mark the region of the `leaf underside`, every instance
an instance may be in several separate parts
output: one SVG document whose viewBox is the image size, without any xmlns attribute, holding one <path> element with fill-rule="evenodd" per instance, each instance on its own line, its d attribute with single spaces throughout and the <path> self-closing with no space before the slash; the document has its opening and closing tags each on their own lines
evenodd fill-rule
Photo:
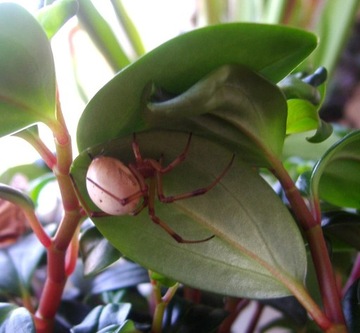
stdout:
<svg viewBox="0 0 360 333">
<path fill-rule="evenodd" d="M 199 240 L 215 234 L 213 239 L 203 243 L 189 244 L 179 244 L 158 226 L 152 223 L 146 209 L 136 216 L 105 217 L 93 219 L 100 232 L 122 253 L 145 267 L 191 286 L 227 295 L 258 298 L 275 297 L 288 295 L 290 291 L 278 279 L 285 274 L 290 280 L 303 281 L 306 267 L 306 258 L 303 241 L 293 220 L 288 211 L 272 190 L 253 169 L 236 157 L 229 171 L 215 187 L 204 195 L 174 202 L 170 204 L 155 203 L 156 215 L 185 239 Z M 210 184 L 229 163 L 232 156 L 231 152 L 212 142 L 193 135 L 189 153 L 185 161 L 163 177 L 165 194 L 176 194 L 190 191 Z M 75 160 L 71 171 L 85 204 L 93 211 L 97 211 L 87 195 L 85 185 L 85 176 L 90 160 L 89 156 L 103 154 L 119 158 L 126 163 L 133 161 L 131 146 L 132 137 L 118 139 L 84 152 Z M 170 162 L 183 150 L 188 138 L 188 133 L 159 131 L 138 134 L 137 138 L 144 158 L 158 158 L 164 153 L 164 165 Z"/>
</svg>

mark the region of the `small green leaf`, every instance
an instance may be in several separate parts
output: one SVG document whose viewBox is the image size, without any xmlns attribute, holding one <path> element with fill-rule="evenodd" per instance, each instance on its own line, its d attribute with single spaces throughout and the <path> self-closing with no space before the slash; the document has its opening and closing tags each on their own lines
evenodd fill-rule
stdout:
<svg viewBox="0 0 360 333">
<path fill-rule="evenodd" d="M 82 115 L 79 124 L 77 134 L 77 142 L 79 151 L 125 135 L 159 126 L 159 120 L 163 121 L 161 125 L 166 126 L 166 118 L 156 118 L 156 122 L 151 118 L 146 106 L 148 101 L 143 99 L 152 83 L 175 96 L 183 93 L 206 75 L 224 65 L 242 65 L 263 76 L 271 82 L 276 83 L 282 79 L 310 54 L 316 46 L 317 41 L 314 35 L 307 32 L 287 27 L 245 23 L 234 23 L 207 27 L 189 32 L 170 40 L 147 54 L 123 70 L 101 89 L 89 103 Z M 217 129 L 221 132 L 231 131 L 231 125 L 228 129 Z M 257 90 L 257 94 L 261 100 L 261 91 Z"/>
<path fill-rule="evenodd" d="M 151 280 L 157 281 L 159 283 L 163 286 L 169 288 L 173 286 L 178 282 L 176 280 L 170 279 L 166 277 L 161 274 L 155 272 L 151 272 L 150 275 Z"/>
<path fill-rule="evenodd" d="M 304 132 L 312 130 L 317 129 L 318 125 L 319 119 L 317 111 L 317 107 L 308 101 L 303 99 L 291 99 L 287 101 L 288 107 L 288 113 L 286 129 L 286 134 L 290 134 Z"/>
<path fill-rule="evenodd" d="M 308 141 L 312 143 L 318 143 L 322 142 L 330 137 L 333 131 L 333 129 L 332 125 L 326 122 L 319 118 L 317 131 L 315 133 L 313 136 L 307 138 L 307 142 Z"/>
<path fill-rule="evenodd" d="M 66 22 L 76 14 L 78 8 L 78 4 L 76 0 L 58 0 L 51 5 L 43 7 L 37 14 L 37 19 L 45 31 L 50 40 Z"/>
<path fill-rule="evenodd" d="M 46 35 L 35 18 L 22 7 L 12 3 L 1 3 L 0 8 L 0 90 L 0 112 L 2 120 L 0 126 L 0 136 L 8 135 L 38 122 L 51 123 L 55 118 L 55 73 L 53 59 L 50 45 Z"/>
<path fill-rule="evenodd" d="M 117 250 L 100 234 L 96 227 L 87 229 L 81 237 L 80 244 L 81 254 L 83 259 L 84 265 L 84 272 L 85 276 L 92 276 L 97 274 L 112 264 L 116 261 L 121 258 L 121 253 Z"/>
<path fill-rule="evenodd" d="M 26 309 L 22 307 L 18 307 L 7 303 L 0 303 L 0 332 L 2 333 L 13 332 L 17 332 L 36 333 L 36 331 L 32 316 Z"/>
<path fill-rule="evenodd" d="M 320 198 L 335 205 L 343 207 L 360 208 L 360 146 L 360 131 L 354 131 L 343 138 L 330 148 L 323 156 L 314 167 L 311 179 L 311 190 L 315 198 Z"/>
<path fill-rule="evenodd" d="M 289 295 L 285 275 L 292 281 L 302 282 L 306 271 L 306 256 L 303 241 L 294 221 L 286 208 L 266 182 L 247 164 L 237 156 L 229 171 L 217 185 L 204 195 L 167 204 L 156 201 L 155 209 L 156 215 L 185 239 L 198 240 L 214 235 L 213 239 L 202 243 L 192 244 L 180 244 L 151 220 L 147 208 L 135 216 L 117 216 L 92 218 L 101 233 L 119 250 L 127 257 L 145 267 L 188 285 L 222 294 L 244 297 L 268 298 Z M 170 195 L 187 192 L 210 184 L 224 169 L 229 163 L 233 153 L 213 142 L 193 135 L 189 152 L 185 161 L 163 177 L 165 194 Z M 88 196 L 85 185 L 85 177 L 90 161 L 89 156 L 107 155 L 119 158 L 125 163 L 133 162 L 134 158 L 131 150 L 132 136 L 101 145 L 84 152 L 75 160 L 71 171 L 81 194 L 82 199 L 93 212 L 97 210 Z M 158 159 L 163 156 L 165 166 L 183 150 L 188 138 L 188 133 L 158 131 L 137 134 L 142 157 Z"/>
</svg>

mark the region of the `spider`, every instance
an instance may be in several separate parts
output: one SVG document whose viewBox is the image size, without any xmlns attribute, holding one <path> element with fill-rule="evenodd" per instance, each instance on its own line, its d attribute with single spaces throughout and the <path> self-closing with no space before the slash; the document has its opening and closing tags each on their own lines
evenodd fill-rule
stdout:
<svg viewBox="0 0 360 333">
<path fill-rule="evenodd" d="M 170 163 L 166 166 L 162 166 L 162 158 L 156 160 L 142 157 L 135 133 L 133 136 L 132 148 L 135 159 L 135 162 L 126 165 L 116 158 L 104 156 L 95 157 L 90 164 L 86 176 L 86 185 L 88 193 L 93 202 L 102 212 L 93 212 L 90 216 L 116 216 L 128 214 L 131 215 L 137 215 L 147 206 L 149 216 L 151 220 L 162 228 L 174 239 L 179 243 L 198 243 L 207 241 L 214 237 L 214 235 L 200 240 L 188 240 L 183 238 L 178 234 L 156 215 L 155 210 L 155 197 L 157 196 L 159 201 L 163 203 L 171 203 L 175 201 L 193 197 L 204 194 L 213 188 L 224 176 L 230 168 L 234 160 L 235 155 L 233 155 L 229 163 L 219 176 L 212 181 L 208 186 L 184 193 L 170 196 L 166 196 L 163 191 L 162 176 L 169 172 L 186 159 L 191 141 L 192 135 L 190 134 L 186 145 L 183 151 Z"/>
</svg>

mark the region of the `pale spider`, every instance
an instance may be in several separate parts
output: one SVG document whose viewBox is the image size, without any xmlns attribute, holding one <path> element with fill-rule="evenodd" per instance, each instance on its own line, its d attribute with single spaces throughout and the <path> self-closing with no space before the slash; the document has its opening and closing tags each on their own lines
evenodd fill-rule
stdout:
<svg viewBox="0 0 360 333">
<path fill-rule="evenodd" d="M 229 163 L 219 176 L 211 183 L 205 187 L 196 189 L 192 191 L 176 195 L 168 196 L 164 195 L 162 180 L 162 175 L 169 172 L 186 158 L 190 145 L 192 135 L 190 134 L 186 145 L 182 153 L 175 158 L 171 163 L 166 166 L 162 166 L 162 158 L 158 161 L 154 159 L 144 158 L 141 155 L 138 143 L 134 133 L 132 145 L 135 161 L 126 165 L 114 157 L 98 156 L 93 159 L 90 164 L 86 176 L 86 184 L 88 193 L 93 202 L 102 212 L 94 212 L 90 215 L 94 217 L 113 215 L 112 216 L 126 215 L 124 214 L 137 215 L 146 207 L 151 220 L 162 228 L 173 238 L 180 243 L 198 243 L 207 241 L 214 237 L 213 235 L 201 240 L 186 240 L 179 235 L 156 215 L 154 206 L 156 193 L 160 202 L 165 203 L 171 203 L 177 200 L 185 199 L 204 194 L 213 188 L 229 170 L 234 160 L 234 154 Z"/>
</svg>

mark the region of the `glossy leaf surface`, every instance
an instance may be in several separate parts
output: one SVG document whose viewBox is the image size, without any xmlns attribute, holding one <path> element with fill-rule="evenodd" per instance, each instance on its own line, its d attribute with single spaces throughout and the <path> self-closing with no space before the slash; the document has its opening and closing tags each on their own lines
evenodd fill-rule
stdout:
<svg viewBox="0 0 360 333">
<path fill-rule="evenodd" d="M 286 208 L 272 190 L 253 169 L 236 156 L 235 160 L 228 173 L 213 189 L 204 195 L 168 204 L 155 203 L 156 214 L 185 239 L 200 240 L 215 234 L 215 238 L 203 243 L 189 244 L 179 244 L 158 226 L 152 223 L 146 209 L 136 216 L 102 217 L 93 219 L 96 225 L 106 238 L 126 256 L 145 267 L 188 285 L 224 294 L 248 297 L 272 297 L 288 295 L 289 291 L 284 285 L 286 279 L 299 282 L 303 281 L 306 268 L 306 259 L 303 241 L 293 220 Z M 183 163 L 164 176 L 164 192 L 169 195 L 191 191 L 210 184 L 230 162 L 232 156 L 231 152 L 212 142 L 193 135 L 188 156 Z M 132 137 L 126 137 L 84 152 L 76 159 L 71 171 L 87 206 L 96 211 L 95 207 L 90 201 L 85 188 L 85 177 L 90 160 L 88 155 L 95 156 L 102 154 L 116 157 L 127 163 L 134 160 L 131 148 Z M 143 157 L 158 158 L 164 153 L 164 165 L 170 162 L 183 150 L 188 138 L 188 133 L 158 132 L 138 133 L 138 140 Z"/>
<path fill-rule="evenodd" d="M 77 136 L 79 151 L 121 136 L 159 126 L 159 118 L 152 117 L 146 109 L 148 91 L 153 84 L 174 96 L 181 94 L 212 71 L 226 64 L 242 65 L 262 75 L 271 82 L 276 83 L 283 78 L 311 53 L 316 46 L 317 42 L 315 36 L 307 32 L 286 27 L 255 24 L 236 23 L 207 27 L 184 34 L 169 41 L 147 54 L 134 63 L 123 70 L 99 91 L 87 106 L 80 120 Z M 258 91 L 259 95 L 260 100 L 262 91 Z"/>
<path fill-rule="evenodd" d="M 319 197 L 333 204 L 344 207 L 360 208 L 360 147 L 360 131 L 356 131 L 347 135 L 328 150 L 315 166 L 311 178 L 311 189 L 315 199 Z"/>
<path fill-rule="evenodd" d="M 0 112 L 2 120 L 0 126 L 0 136 L 10 134 L 40 121 L 51 122 L 55 116 L 55 72 L 52 54 L 49 42 L 46 35 L 35 18 L 22 7 L 18 5 L 4 2 L 0 7 L 0 89 Z"/>
</svg>

